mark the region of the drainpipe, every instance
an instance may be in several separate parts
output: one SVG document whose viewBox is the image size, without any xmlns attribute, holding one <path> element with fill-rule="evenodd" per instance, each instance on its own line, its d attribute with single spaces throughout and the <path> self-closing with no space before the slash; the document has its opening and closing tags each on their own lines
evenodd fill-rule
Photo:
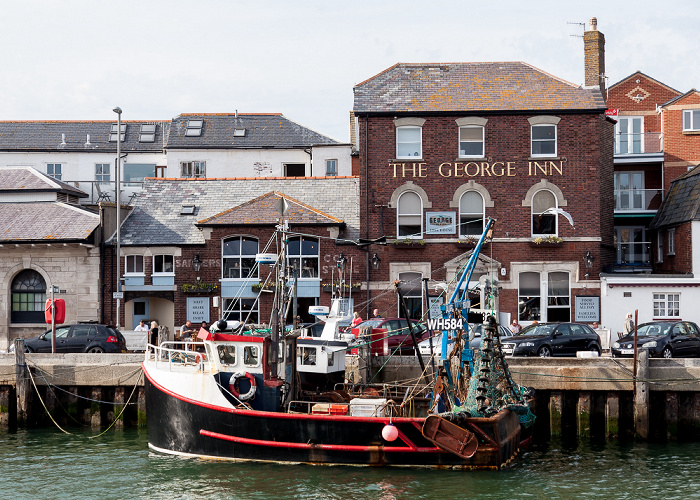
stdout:
<svg viewBox="0 0 700 500">
<path fill-rule="evenodd" d="M 365 172 L 366 208 L 365 237 L 369 240 L 369 179 L 368 156 L 368 135 L 369 137 L 368 128 L 369 126 L 368 121 L 368 115 L 366 115 L 365 120 Z M 370 304 L 370 255 L 369 246 L 367 247 L 366 262 L 366 281 L 367 285 L 366 296 L 366 302 L 368 310 L 368 316 L 369 318 Z"/>
</svg>

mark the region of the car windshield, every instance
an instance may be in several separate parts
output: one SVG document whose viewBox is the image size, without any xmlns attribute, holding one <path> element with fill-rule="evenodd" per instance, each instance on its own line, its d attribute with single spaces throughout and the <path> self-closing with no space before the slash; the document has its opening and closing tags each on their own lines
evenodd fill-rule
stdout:
<svg viewBox="0 0 700 500">
<path fill-rule="evenodd" d="M 361 323 L 357 326 L 369 326 L 373 328 L 379 328 L 380 324 L 385 320 L 383 319 L 377 319 L 373 320 L 367 320 Z"/>
<path fill-rule="evenodd" d="M 528 327 L 520 331 L 517 336 L 529 335 L 536 336 L 547 336 L 551 335 L 556 325 L 544 324 L 535 324 Z"/>
<path fill-rule="evenodd" d="M 637 329 L 637 336 L 656 336 L 667 335 L 672 325 L 671 323 L 654 323 L 650 324 L 644 324 L 640 325 Z M 633 331 L 630 335 L 634 335 Z"/>
</svg>

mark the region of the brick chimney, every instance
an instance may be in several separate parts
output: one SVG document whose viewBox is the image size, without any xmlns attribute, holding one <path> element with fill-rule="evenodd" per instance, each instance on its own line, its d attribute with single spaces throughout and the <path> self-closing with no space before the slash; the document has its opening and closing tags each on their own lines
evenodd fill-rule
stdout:
<svg viewBox="0 0 700 500">
<path fill-rule="evenodd" d="M 588 28 L 584 33 L 585 76 L 585 87 L 594 87 L 599 86 L 605 98 L 605 39 L 603 34 L 597 30 L 597 19 L 594 17 L 590 19 Z"/>
</svg>

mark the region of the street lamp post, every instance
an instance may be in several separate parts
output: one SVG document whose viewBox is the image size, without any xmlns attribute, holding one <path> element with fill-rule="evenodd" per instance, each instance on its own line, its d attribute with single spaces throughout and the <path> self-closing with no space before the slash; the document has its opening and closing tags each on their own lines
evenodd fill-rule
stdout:
<svg viewBox="0 0 700 500">
<path fill-rule="evenodd" d="M 120 182 L 121 170 L 120 166 L 121 158 L 121 117 L 122 109 L 116 106 L 113 110 L 117 115 L 118 119 L 117 126 L 117 156 L 115 178 L 115 182 L 116 190 L 115 194 L 116 200 L 116 259 L 117 263 L 116 272 L 117 285 L 116 314 L 116 326 L 119 331 L 120 327 L 120 320 L 121 284 L 120 238 Z"/>
</svg>

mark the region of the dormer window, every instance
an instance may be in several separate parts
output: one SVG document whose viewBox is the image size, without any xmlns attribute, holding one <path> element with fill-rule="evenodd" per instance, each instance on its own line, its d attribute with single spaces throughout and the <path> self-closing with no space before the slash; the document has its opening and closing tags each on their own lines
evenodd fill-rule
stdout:
<svg viewBox="0 0 700 500">
<path fill-rule="evenodd" d="M 203 121 L 202 119 L 194 119 L 188 121 L 187 126 L 186 132 L 185 136 L 201 136 L 202 133 Z"/>
<path fill-rule="evenodd" d="M 156 128 L 156 124 L 142 124 L 140 130 L 139 138 L 139 142 L 154 142 L 155 138 Z"/>
<path fill-rule="evenodd" d="M 118 138 L 117 131 L 118 124 L 112 124 L 109 138 L 109 142 L 117 142 Z M 125 141 L 125 134 L 127 125 L 125 124 L 121 124 L 121 130 L 120 128 L 121 136 L 120 141 L 123 142 Z"/>
</svg>

